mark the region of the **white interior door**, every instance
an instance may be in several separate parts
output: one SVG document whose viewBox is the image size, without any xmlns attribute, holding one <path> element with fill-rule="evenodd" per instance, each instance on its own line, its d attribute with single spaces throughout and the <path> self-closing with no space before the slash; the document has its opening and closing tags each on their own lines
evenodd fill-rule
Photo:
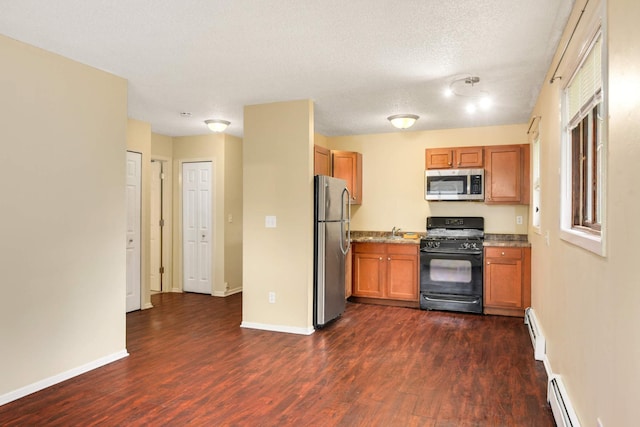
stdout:
<svg viewBox="0 0 640 427">
<path fill-rule="evenodd" d="M 139 153 L 127 152 L 126 161 L 126 189 L 127 209 L 126 232 L 126 311 L 128 312 L 141 309 L 141 253 L 140 249 L 141 237 L 140 231 L 141 225 L 141 163 L 142 155 Z"/>
<path fill-rule="evenodd" d="M 183 206 L 183 253 L 184 291 L 212 294 L 211 271 L 212 250 L 211 245 L 212 237 L 212 223 L 211 219 L 212 201 L 211 195 L 213 186 L 212 171 L 212 162 L 183 163 L 183 186 L 182 190 Z"/>
<path fill-rule="evenodd" d="M 151 164 L 150 193 L 150 267 L 150 287 L 151 291 L 162 291 L 162 276 L 163 270 L 162 255 L 162 232 L 163 222 L 162 213 L 163 209 L 162 204 L 162 170 L 163 166 L 162 162 L 152 160 Z"/>
</svg>

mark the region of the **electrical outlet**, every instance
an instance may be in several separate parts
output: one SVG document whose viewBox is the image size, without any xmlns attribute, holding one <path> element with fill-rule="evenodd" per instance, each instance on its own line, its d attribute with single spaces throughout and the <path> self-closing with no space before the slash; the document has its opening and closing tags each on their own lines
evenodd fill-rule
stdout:
<svg viewBox="0 0 640 427">
<path fill-rule="evenodd" d="M 233 219 L 232 214 L 228 214 L 228 222 L 231 223 L 233 222 Z"/>
<path fill-rule="evenodd" d="M 265 219 L 265 227 L 268 228 L 276 228 L 276 216 L 266 216 Z"/>
<path fill-rule="evenodd" d="M 269 292 L 268 297 L 269 303 L 273 304 L 274 303 L 276 302 L 276 296 L 275 292 Z"/>
<path fill-rule="evenodd" d="M 517 225 L 522 225 L 523 223 L 523 216 L 519 215 L 517 216 L 516 217 L 516 221 Z"/>
</svg>

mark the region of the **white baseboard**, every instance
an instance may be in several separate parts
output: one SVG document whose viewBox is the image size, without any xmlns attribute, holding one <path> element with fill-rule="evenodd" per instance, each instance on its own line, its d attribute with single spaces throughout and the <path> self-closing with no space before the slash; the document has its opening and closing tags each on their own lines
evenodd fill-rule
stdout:
<svg viewBox="0 0 640 427">
<path fill-rule="evenodd" d="M 548 380 L 552 377 L 553 373 L 551 368 L 550 363 L 546 354 L 545 354 L 542 360 L 543 364 L 544 365 Z"/>
<path fill-rule="evenodd" d="M 214 291 L 212 295 L 218 297 L 224 297 L 228 296 L 242 292 L 242 287 L 232 289 L 228 289 L 224 291 Z"/>
<path fill-rule="evenodd" d="M 150 303 L 146 303 L 142 308 L 144 310 L 153 308 L 153 307 L 152 303 L 148 302 Z"/>
<path fill-rule="evenodd" d="M 16 400 L 28 395 L 44 389 L 82 374 L 113 362 L 128 356 L 126 348 L 118 352 L 101 358 L 80 366 L 50 377 L 44 379 L 28 385 L 0 396 L 0 406 Z"/>
<path fill-rule="evenodd" d="M 287 326 L 267 324 L 248 322 L 243 321 L 240 326 L 243 328 L 263 330 L 275 332 L 280 332 L 296 334 L 301 335 L 311 335 L 315 331 L 313 327 L 303 328 Z"/>
</svg>

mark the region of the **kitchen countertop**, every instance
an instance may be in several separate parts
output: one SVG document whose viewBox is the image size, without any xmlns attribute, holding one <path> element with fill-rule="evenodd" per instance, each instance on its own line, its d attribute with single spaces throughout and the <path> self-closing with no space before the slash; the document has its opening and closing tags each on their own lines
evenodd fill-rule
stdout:
<svg viewBox="0 0 640 427">
<path fill-rule="evenodd" d="M 400 231 L 398 236 L 393 237 L 391 232 L 375 231 L 351 231 L 351 242 L 356 243 L 384 243 L 407 244 L 419 244 L 420 240 L 424 233 L 413 232 L 416 234 L 416 238 L 403 238 L 404 232 Z"/>
<path fill-rule="evenodd" d="M 483 244 L 484 247 L 529 247 L 532 245 L 528 241 L 527 235 L 517 234 L 493 234 L 485 233 Z"/>
<path fill-rule="evenodd" d="M 409 244 L 419 244 L 421 238 L 427 234 L 423 232 L 414 232 L 417 238 L 403 238 L 404 232 L 401 231 L 398 236 L 393 237 L 391 232 L 379 231 L 351 231 L 351 242 L 356 243 L 386 243 Z M 532 245 L 528 241 L 527 235 L 519 234 L 497 234 L 485 233 L 483 246 L 488 247 L 529 247 Z"/>
</svg>

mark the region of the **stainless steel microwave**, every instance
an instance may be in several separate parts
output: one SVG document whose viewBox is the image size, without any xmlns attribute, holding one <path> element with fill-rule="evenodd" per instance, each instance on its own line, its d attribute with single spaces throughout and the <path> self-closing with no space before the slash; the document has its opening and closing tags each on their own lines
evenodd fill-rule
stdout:
<svg viewBox="0 0 640 427">
<path fill-rule="evenodd" d="M 437 170 L 425 170 L 425 200 L 467 200 L 480 201 L 484 200 L 484 169 L 437 169 Z"/>
</svg>

